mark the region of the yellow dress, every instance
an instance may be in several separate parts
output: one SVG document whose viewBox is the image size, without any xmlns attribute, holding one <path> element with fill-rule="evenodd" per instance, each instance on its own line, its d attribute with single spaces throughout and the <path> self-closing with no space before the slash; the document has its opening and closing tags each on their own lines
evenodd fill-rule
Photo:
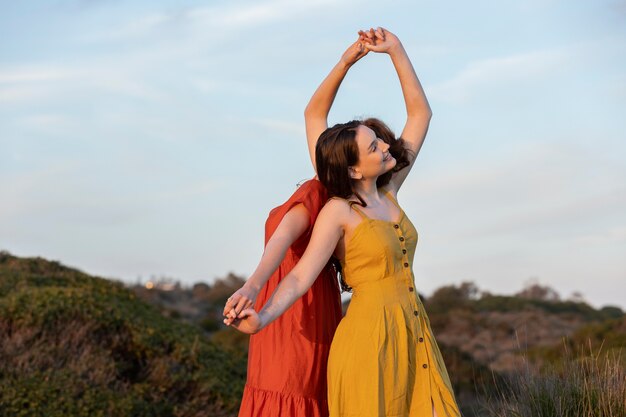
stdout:
<svg viewBox="0 0 626 417">
<path fill-rule="evenodd" d="M 461 415 L 453 393 L 449 377 L 423 305 L 415 289 L 412 263 L 418 238 L 416 229 L 391 195 L 387 191 L 386 196 L 400 209 L 400 219 L 396 222 L 368 218 L 356 205 L 351 205 L 363 219 L 346 245 L 345 259 L 342 264 L 344 280 L 353 288 L 353 295 L 346 315 L 338 326 L 331 345 L 328 364 L 328 398 L 331 417 L 430 417 L 434 406 L 438 417 L 457 417 Z"/>
</svg>

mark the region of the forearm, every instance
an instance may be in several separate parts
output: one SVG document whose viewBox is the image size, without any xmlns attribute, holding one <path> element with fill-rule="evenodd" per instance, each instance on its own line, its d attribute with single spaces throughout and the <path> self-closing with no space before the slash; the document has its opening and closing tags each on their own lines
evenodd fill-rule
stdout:
<svg viewBox="0 0 626 417">
<path fill-rule="evenodd" d="M 310 118 L 322 118 L 326 119 L 329 113 L 339 88 L 351 65 L 340 60 L 333 68 L 317 89 L 311 98 L 305 110 L 305 121 Z"/>
<path fill-rule="evenodd" d="M 265 327 L 282 314 L 298 299 L 309 289 L 312 283 L 298 276 L 295 267 L 281 282 L 259 313 L 259 317 L 261 322 L 261 329 Z"/>
<path fill-rule="evenodd" d="M 424 91 L 411 62 L 402 44 L 400 43 L 388 53 L 396 70 L 401 86 L 405 102 L 408 117 L 423 117 L 430 118 L 432 114 L 429 104 Z"/>
<path fill-rule="evenodd" d="M 270 239 L 267 244 L 261 259 L 257 267 L 245 284 L 253 289 L 257 292 L 262 288 L 276 270 L 282 261 L 290 244 L 292 243 L 283 238 L 276 239 Z"/>
</svg>

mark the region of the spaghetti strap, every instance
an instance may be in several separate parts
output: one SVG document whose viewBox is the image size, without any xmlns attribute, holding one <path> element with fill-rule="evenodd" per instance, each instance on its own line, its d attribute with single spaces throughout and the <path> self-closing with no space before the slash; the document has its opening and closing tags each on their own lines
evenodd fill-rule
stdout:
<svg viewBox="0 0 626 417">
<path fill-rule="evenodd" d="M 359 207 L 358 209 L 358 204 L 349 202 L 351 208 L 355 210 L 363 219 L 369 219 L 369 218 Z"/>
<path fill-rule="evenodd" d="M 401 210 L 402 210 L 397 201 L 393 196 L 389 190 L 384 190 L 384 193 L 391 202 L 397 207 Z"/>
</svg>

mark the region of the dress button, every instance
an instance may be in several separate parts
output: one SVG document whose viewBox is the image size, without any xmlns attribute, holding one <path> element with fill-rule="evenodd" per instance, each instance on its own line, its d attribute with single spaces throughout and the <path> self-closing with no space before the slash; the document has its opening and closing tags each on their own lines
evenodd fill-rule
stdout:
<svg viewBox="0 0 626 417">
<path fill-rule="evenodd" d="M 410 266 L 409 265 L 409 264 L 405 262 L 404 265 L 406 267 Z"/>
<path fill-rule="evenodd" d="M 418 311 L 414 311 L 414 315 L 417 316 L 418 316 Z"/>
<path fill-rule="evenodd" d="M 414 289 L 413 287 L 408 287 L 408 288 L 411 293 Z"/>
<path fill-rule="evenodd" d="M 406 252 L 406 249 L 402 249 L 402 253 L 405 254 L 406 254 L 407 250 Z"/>
<path fill-rule="evenodd" d="M 404 241 L 404 237 L 402 236 L 400 236 L 399 239 L 401 242 Z"/>
<path fill-rule="evenodd" d="M 397 229 L 399 228 L 399 225 L 398 224 L 394 224 L 394 228 Z"/>
<path fill-rule="evenodd" d="M 419 339 L 419 342 L 423 342 L 423 338 L 421 336 Z"/>
<path fill-rule="evenodd" d="M 423 368 L 426 369 L 427 368 L 427 364 L 423 364 Z"/>
</svg>

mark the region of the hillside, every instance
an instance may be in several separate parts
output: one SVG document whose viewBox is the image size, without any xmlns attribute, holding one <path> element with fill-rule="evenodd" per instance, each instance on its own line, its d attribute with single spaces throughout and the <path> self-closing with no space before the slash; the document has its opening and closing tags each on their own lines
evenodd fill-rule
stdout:
<svg viewBox="0 0 626 417">
<path fill-rule="evenodd" d="M 438 341 L 442 344 L 455 347 L 472 358 L 476 363 L 488 366 L 493 372 L 508 373 L 525 369 L 527 359 L 531 359 L 537 369 L 562 357 L 566 348 L 573 350 L 592 349 L 595 353 L 601 349 L 606 353 L 610 350 L 626 348 L 626 316 L 620 308 L 608 306 L 598 310 L 581 300 L 562 300 L 554 290 L 534 284 L 512 296 L 495 295 L 481 291 L 472 283 L 467 282 L 457 286 L 441 287 L 425 300 L 425 305 Z"/>
<path fill-rule="evenodd" d="M 188 289 L 174 282 L 126 287 L 122 284 L 95 277 L 41 258 L 19 258 L 0 251 L 0 416 L 235 416 L 245 378 L 248 337 L 222 325 L 221 312 L 226 298 L 244 283 L 244 279 L 231 274 L 210 284 L 199 283 Z M 626 359 L 626 315 L 617 307 L 593 308 L 581 300 L 563 300 L 550 288 L 533 285 L 512 296 L 494 295 L 480 290 L 471 282 L 455 286 L 441 287 L 428 298 L 421 294 L 461 406 L 467 416 L 480 408 L 479 395 L 491 392 L 495 383 L 522 369 L 539 372 L 544 366 L 558 364 L 566 357 L 565 351 L 577 354 L 622 352 L 622 359 Z"/>
<path fill-rule="evenodd" d="M 5 416 L 212 416 L 230 416 L 236 414 L 245 375 L 245 361 L 207 340 L 199 329 L 163 315 L 153 306 L 137 298 L 135 294 L 120 283 L 90 276 L 74 269 L 39 258 L 22 259 L 0 251 L 0 394 L 0 415 Z"/>
<path fill-rule="evenodd" d="M 421 294 L 460 403 L 467 413 L 476 408 L 478 394 L 492 391 L 496 382 L 523 369 L 537 373 L 546 365 L 557 365 L 572 354 L 589 354 L 589 348 L 595 353 L 606 353 L 626 347 L 626 317 L 620 308 L 607 306 L 601 309 L 594 309 L 583 301 L 580 295 L 574 300 L 564 300 L 551 288 L 533 283 L 513 296 L 494 295 L 480 290 L 472 283 L 463 283 L 457 286 L 440 287 L 429 298 Z M 155 285 L 149 289 L 143 286 L 132 287 L 137 295 L 159 307 L 164 315 L 177 318 L 200 327 L 214 340 L 230 347 L 244 357 L 247 351 L 247 338 L 221 326 L 221 309 L 227 297 L 244 283 L 243 279 L 232 274 L 209 285 L 199 283 L 188 289 L 169 283 L 162 287 Z M 626 352 L 621 357 L 626 359 Z"/>
</svg>

